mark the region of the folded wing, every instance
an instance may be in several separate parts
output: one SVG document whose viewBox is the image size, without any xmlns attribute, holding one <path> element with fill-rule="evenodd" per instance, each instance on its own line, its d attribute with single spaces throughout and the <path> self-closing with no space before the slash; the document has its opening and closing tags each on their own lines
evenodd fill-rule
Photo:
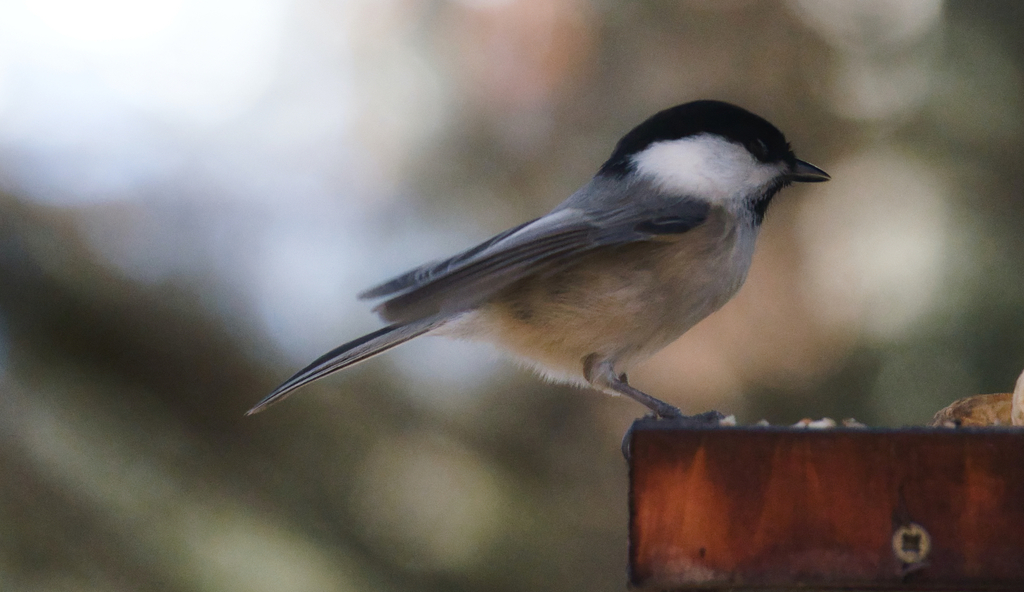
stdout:
<svg viewBox="0 0 1024 592">
<path fill-rule="evenodd" d="M 374 309 L 386 321 L 400 323 L 440 315 L 452 314 L 471 308 L 497 291 L 528 275 L 569 265 L 582 255 L 600 248 L 656 239 L 683 233 L 701 224 L 708 216 L 708 203 L 691 200 L 680 200 L 653 211 L 621 208 L 595 214 L 572 208 L 564 208 L 505 232 L 475 247 L 446 260 L 425 265 L 362 293 L 361 298 L 390 297 Z"/>
</svg>

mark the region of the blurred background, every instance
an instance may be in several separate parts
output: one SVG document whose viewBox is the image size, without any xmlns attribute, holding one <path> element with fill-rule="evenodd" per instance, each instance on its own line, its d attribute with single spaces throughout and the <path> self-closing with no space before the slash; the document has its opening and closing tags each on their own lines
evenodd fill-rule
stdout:
<svg viewBox="0 0 1024 592">
<path fill-rule="evenodd" d="M 420 339 L 326 381 L 253 418 L 241 414 L 294 371 L 330 348 L 380 326 L 356 292 L 428 259 L 442 257 L 550 209 L 593 175 L 622 134 L 659 109 L 697 98 L 728 99 L 768 118 L 787 134 L 798 155 L 832 173 L 832 183 L 786 190 L 769 211 L 748 283 L 735 300 L 631 375 L 634 384 L 693 413 L 716 407 L 745 423 L 853 416 L 872 425 L 920 424 L 954 398 L 1010 389 L 1024 365 L 1024 172 L 1024 3 L 1007 1 L 871 0 L 613 2 L 608 0 L 0 0 L 0 589 L 24 591 L 621 590 L 625 587 L 627 480 L 618 442 L 630 422 L 646 410 L 628 400 L 545 384 L 488 350 L 435 338 Z"/>
</svg>

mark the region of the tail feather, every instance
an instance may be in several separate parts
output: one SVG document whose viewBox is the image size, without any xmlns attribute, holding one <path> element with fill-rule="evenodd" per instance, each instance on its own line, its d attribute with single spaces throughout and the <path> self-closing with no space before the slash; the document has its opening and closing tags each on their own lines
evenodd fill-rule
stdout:
<svg viewBox="0 0 1024 592">
<path fill-rule="evenodd" d="M 405 324 L 397 324 L 386 327 L 344 344 L 325 354 L 295 374 L 247 412 L 247 416 L 260 412 L 269 406 L 282 400 L 297 389 L 327 375 L 358 363 L 432 330 L 441 325 L 445 319 L 436 317 Z"/>
</svg>

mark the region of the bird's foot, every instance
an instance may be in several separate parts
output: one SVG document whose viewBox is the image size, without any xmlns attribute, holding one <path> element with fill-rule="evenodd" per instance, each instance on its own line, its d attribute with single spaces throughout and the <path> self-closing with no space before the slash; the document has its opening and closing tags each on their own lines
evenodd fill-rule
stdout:
<svg viewBox="0 0 1024 592">
<path fill-rule="evenodd" d="M 665 415 L 659 414 L 653 418 L 658 420 L 659 427 L 669 427 L 688 428 L 717 426 L 721 420 L 725 419 L 725 415 L 719 412 L 714 410 L 703 413 L 690 416 L 682 415 L 679 410 L 673 407 L 679 415 Z M 646 420 L 649 418 L 642 418 Z"/>
<path fill-rule="evenodd" d="M 630 445 L 633 432 L 638 426 L 645 427 L 656 425 L 660 429 L 689 429 L 696 428 L 717 427 L 725 417 L 722 413 L 714 410 L 699 414 L 690 416 L 683 415 L 677 407 L 665 405 L 675 411 L 675 415 L 658 410 L 634 421 L 629 428 L 622 439 L 621 450 L 624 457 L 628 462 L 630 458 Z"/>
</svg>

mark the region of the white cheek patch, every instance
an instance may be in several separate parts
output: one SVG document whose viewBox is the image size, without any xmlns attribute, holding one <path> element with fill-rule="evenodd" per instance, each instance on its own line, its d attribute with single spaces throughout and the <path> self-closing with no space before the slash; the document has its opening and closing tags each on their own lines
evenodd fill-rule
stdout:
<svg viewBox="0 0 1024 592">
<path fill-rule="evenodd" d="M 718 204 L 746 198 L 752 194 L 759 193 L 783 173 L 782 165 L 768 164 L 758 161 L 742 146 L 715 135 L 703 134 L 682 139 L 659 142 L 653 144 L 633 157 L 633 163 L 640 174 L 653 180 L 658 187 L 664 190 L 703 198 Z"/>
</svg>

